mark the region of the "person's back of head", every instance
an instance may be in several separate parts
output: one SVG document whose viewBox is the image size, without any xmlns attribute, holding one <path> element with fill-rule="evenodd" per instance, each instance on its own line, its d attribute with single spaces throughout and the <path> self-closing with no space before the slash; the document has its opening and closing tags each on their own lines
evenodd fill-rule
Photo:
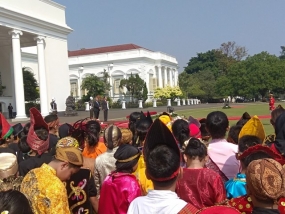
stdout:
<svg viewBox="0 0 285 214">
<path fill-rule="evenodd" d="M 47 131 L 44 127 L 38 127 L 40 128 L 35 128 L 35 132 L 39 139 L 45 141 L 48 139 L 49 131 L 48 133 L 48 129 Z"/>
<path fill-rule="evenodd" d="M 213 140 L 214 139 L 221 139 L 225 137 L 227 130 L 229 126 L 229 122 L 227 117 L 225 113 L 220 111 L 216 111 L 212 112 L 207 115 L 206 126 Z"/>
<path fill-rule="evenodd" d="M 60 138 L 63 138 L 71 135 L 71 131 L 72 127 L 70 124 L 66 123 L 64 124 L 63 124 L 59 127 L 58 132 Z"/>
<path fill-rule="evenodd" d="M 207 152 L 207 148 L 200 140 L 195 138 L 191 138 L 188 143 L 184 151 L 184 158 L 186 158 L 190 160 L 194 160 L 194 159 L 198 158 L 200 162 L 204 161 L 208 154 Z"/>
<path fill-rule="evenodd" d="M 244 112 L 242 116 L 236 124 L 236 125 L 240 126 L 244 126 L 251 118 L 251 117 L 248 112 Z"/>
<path fill-rule="evenodd" d="M 171 186 L 176 182 L 178 175 L 178 171 L 180 167 L 180 156 L 171 148 L 165 145 L 160 145 L 155 148 L 149 153 L 148 158 L 146 161 L 146 168 L 147 176 L 153 182 L 155 187 L 163 188 L 167 188 Z"/>
<path fill-rule="evenodd" d="M 44 119 L 44 120 L 48 125 L 50 131 L 57 131 L 57 129 L 59 125 L 59 120 L 57 115 L 55 114 L 51 114 L 53 115 L 47 115 Z"/>
<path fill-rule="evenodd" d="M 28 200 L 25 196 L 25 195 L 18 191 L 14 190 L 10 190 L 6 191 L 0 192 L 0 213 L 6 214 L 18 214 L 22 213 L 27 214 L 33 214 L 33 213 Z"/>
<path fill-rule="evenodd" d="M 128 127 L 131 131 L 133 135 L 132 142 L 134 143 L 136 139 L 136 124 L 139 119 L 140 119 L 141 115 L 141 113 L 139 112 L 134 112 L 129 115 L 129 120 Z"/>
<path fill-rule="evenodd" d="M 121 130 L 116 126 L 114 125 L 110 125 L 112 126 L 107 127 L 104 132 L 104 141 L 108 149 L 112 150 L 114 148 L 118 147 L 121 140 L 122 136 Z"/>
<path fill-rule="evenodd" d="M 238 125 L 233 125 L 235 126 L 231 126 L 229 130 L 228 135 L 227 141 L 237 145 L 238 143 L 239 134 L 242 128 L 242 126 Z"/>
<path fill-rule="evenodd" d="M 280 198 L 285 197 L 285 170 L 280 163 L 274 160 L 269 158 L 264 158 L 266 159 L 261 159 L 252 161 L 249 165 L 246 172 L 246 176 L 248 195 L 251 197 L 254 207 L 256 206 L 266 208 L 270 207 L 277 210 L 277 204 Z"/>
<path fill-rule="evenodd" d="M 29 122 L 25 124 L 23 128 L 24 135 L 27 135 L 29 131 L 31 124 L 30 122 Z"/>
<path fill-rule="evenodd" d="M 184 142 L 190 138 L 190 132 L 188 122 L 182 119 L 176 119 L 172 125 L 172 130 L 173 134 L 178 142 L 179 142 L 181 148 L 183 146 Z"/>
<path fill-rule="evenodd" d="M 132 173 L 136 170 L 139 158 L 140 158 L 141 153 L 139 149 L 129 144 L 121 144 L 118 148 L 116 152 L 114 154 L 114 158 L 117 160 L 115 164 L 116 166 L 116 171 L 119 172 Z"/>
<path fill-rule="evenodd" d="M 120 144 L 132 144 L 133 135 L 130 129 L 126 128 L 120 128 L 122 134 L 122 138 L 121 139 Z"/>
<path fill-rule="evenodd" d="M 137 137 L 135 142 L 133 142 L 133 145 L 138 147 L 142 146 L 143 141 L 144 141 L 147 134 L 148 130 L 150 127 L 152 123 L 152 122 L 146 119 L 141 119 L 143 120 L 138 120 L 136 124 L 136 137 Z"/>
<path fill-rule="evenodd" d="M 256 136 L 250 135 L 246 135 L 242 137 L 241 137 L 238 142 L 238 147 L 239 153 L 242 153 L 249 148 L 254 146 L 257 145 L 261 145 L 262 143 L 261 139 Z"/>
<path fill-rule="evenodd" d="M 95 134 L 100 134 L 101 128 L 101 126 L 99 122 L 95 120 L 90 120 L 92 121 L 88 121 L 86 124 L 87 131 L 92 133 Z"/>
<path fill-rule="evenodd" d="M 31 151 L 31 148 L 29 146 L 27 142 L 27 136 L 23 136 L 20 140 L 18 144 L 18 146 L 21 152 L 25 154 Z"/>
<path fill-rule="evenodd" d="M 285 109 L 280 105 L 278 105 L 271 113 L 271 117 L 270 121 L 273 126 L 275 127 L 275 123 L 277 118 L 283 113 L 285 112 Z"/>
<path fill-rule="evenodd" d="M 89 147 L 93 147 L 97 146 L 97 145 L 99 142 L 99 134 L 95 133 L 87 133 L 87 135 L 86 140 L 89 146 Z"/>
</svg>

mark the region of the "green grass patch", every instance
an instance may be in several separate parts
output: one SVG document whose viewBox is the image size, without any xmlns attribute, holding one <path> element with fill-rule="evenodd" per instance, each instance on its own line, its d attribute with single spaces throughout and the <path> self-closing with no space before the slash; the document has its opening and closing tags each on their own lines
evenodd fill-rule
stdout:
<svg viewBox="0 0 285 214">
<path fill-rule="evenodd" d="M 227 109 L 223 109 L 223 103 L 219 103 L 216 107 L 212 107 L 206 108 L 204 106 L 198 109 L 196 109 L 180 110 L 174 112 L 181 116 L 184 115 L 187 119 L 189 116 L 193 116 L 195 118 L 200 118 L 207 117 L 208 114 L 213 111 L 222 111 L 226 113 L 228 117 L 235 116 L 239 116 L 241 117 L 244 112 L 248 112 L 251 116 L 257 115 L 270 115 L 270 113 L 268 103 L 246 103 L 235 105 L 237 104 L 230 104 L 231 108 Z M 270 123 L 270 119 L 261 119 L 262 122 L 267 135 L 270 134 L 274 133 L 274 129 Z M 234 125 L 238 121 L 232 120 L 230 120 L 230 125 Z M 276 107 L 279 104 L 275 104 Z"/>
</svg>

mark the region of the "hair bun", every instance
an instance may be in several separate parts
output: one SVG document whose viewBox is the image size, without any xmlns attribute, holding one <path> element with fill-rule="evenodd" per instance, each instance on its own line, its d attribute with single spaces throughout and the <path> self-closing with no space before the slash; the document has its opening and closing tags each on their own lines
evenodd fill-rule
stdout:
<svg viewBox="0 0 285 214">
<path fill-rule="evenodd" d="M 197 149 L 201 147 L 201 143 L 199 139 L 195 138 L 191 138 L 189 141 L 188 146 L 189 144 L 189 148 L 190 147 L 193 149 Z"/>
</svg>

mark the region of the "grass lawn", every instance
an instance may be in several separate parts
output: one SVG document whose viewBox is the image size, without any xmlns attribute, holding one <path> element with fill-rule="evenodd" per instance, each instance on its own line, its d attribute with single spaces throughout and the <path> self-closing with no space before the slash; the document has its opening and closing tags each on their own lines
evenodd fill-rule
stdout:
<svg viewBox="0 0 285 214">
<path fill-rule="evenodd" d="M 244 112 L 248 112 L 251 116 L 258 115 L 256 116 L 263 115 L 270 115 L 270 113 L 268 103 L 245 103 L 241 104 L 233 104 L 229 105 L 233 108 L 227 109 L 223 109 L 223 104 L 217 104 L 217 107 L 203 108 L 197 109 L 193 109 L 177 111 L 175 112 L 179 115 L 184 115 L 187 119 L 190 115 L 196 118 L 202 118 L 207 116 L 207 114 L 213 111 L 222 111 L 226 113 L 228 117 L 235 116 L 239 116 L 241 117 Z M 262 123 L 263 123 L 266 134 L 266 135 L 274 133 L 274 129 L 270 123 L 270 119 L 261 119 Z M 238 121 L 234 120 L 230 120 L 230 125 L 234 125 Z M 278 103 L 274 105 L 277 107 Z"/>
</svg>

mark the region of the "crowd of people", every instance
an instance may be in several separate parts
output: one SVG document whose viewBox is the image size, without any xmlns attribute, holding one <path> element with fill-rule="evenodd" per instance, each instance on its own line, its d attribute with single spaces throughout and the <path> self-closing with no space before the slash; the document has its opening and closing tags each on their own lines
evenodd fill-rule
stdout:
<svg viewBox="0 0 285 214">
<path fill-rule="evenodd" d="M 271 111 L 271 122 L 276 132 L 266 136 L 263 125 L 257 116 L 251 116 L 245 112 L 234 126 L 229 127 L 228 115 L 220 111 L 211 112 L 203 119 L 173 117 L 164 111 L 154 120 L 149 113 L 133 112 L 129 117 L 128 128 L 122 128 L 113 124 L 102 130 L 98 120 L 83 119 L 71 124 L 61 124 L 56 113 L 43 118 L 36 108 L 30 108 L 30 122 L 24 125 L 18 124 L 11 127 L 1 113 L 0 118 L 0 214 L 78 214 L 82 213 L 117 214 L 164 214 L 225 213 L 266 214 L 285 213 L 285 149 L 285 111 L 281 105 Z"/>
</svg>

